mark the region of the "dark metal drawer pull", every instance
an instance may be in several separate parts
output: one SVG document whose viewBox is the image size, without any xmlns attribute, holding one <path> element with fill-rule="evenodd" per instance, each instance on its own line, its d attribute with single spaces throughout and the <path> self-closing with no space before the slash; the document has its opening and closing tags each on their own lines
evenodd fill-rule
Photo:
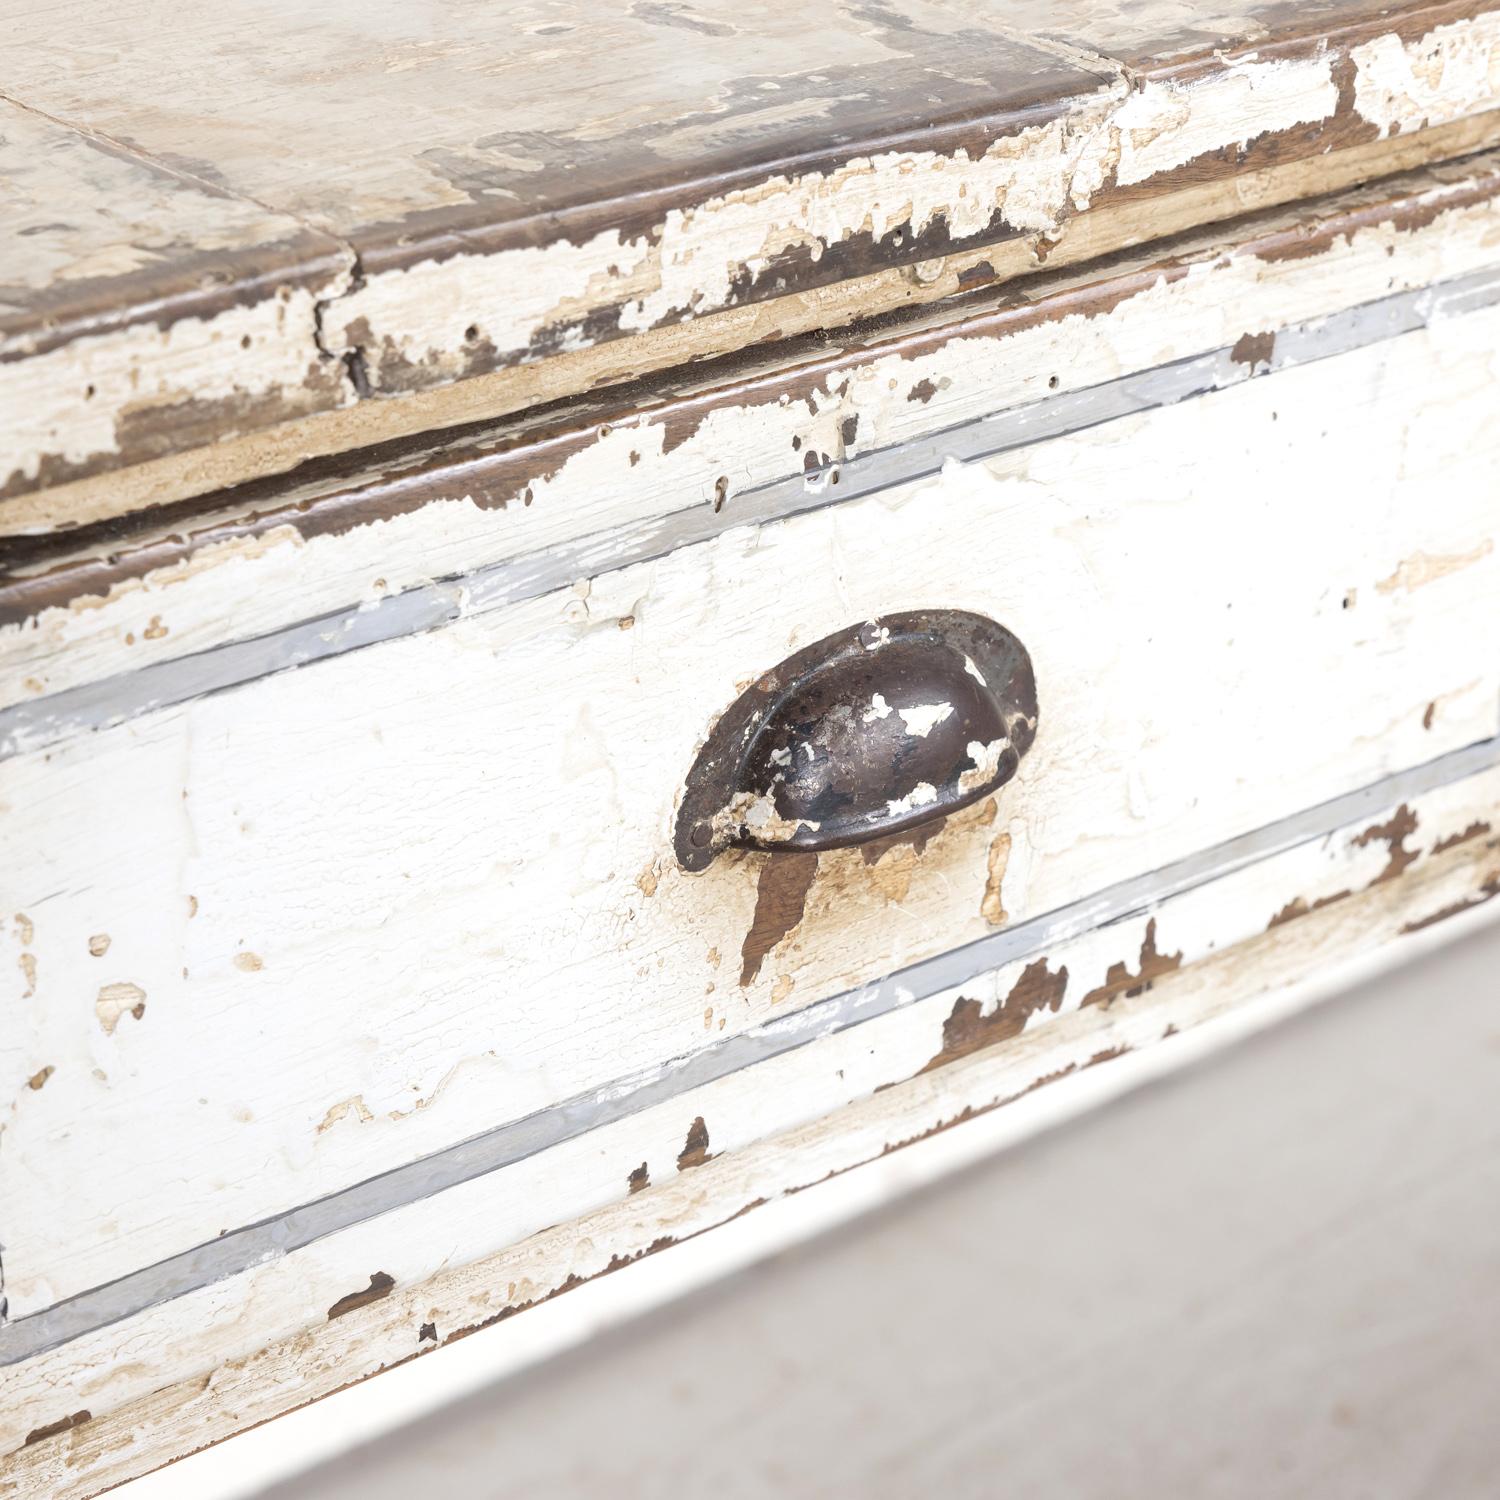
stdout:
<svg viewBox="0 0 1500 1500">
<path fill-rule="evenodd" d="M 1035 736 L 1038 711 L 1032 663 L 1020 641 L 1004 627 L 971 612 L 928 610 L 886 616 L 838 632 L 792 655 L 752 684 L 718 720 L 688 776 L 676 824 L 675 851 L 683 869 L 700 872 L 725 848 L 816 851 L 866 842 L 948 814 L 979 799 L 1011 778 Z"/>
</svg>

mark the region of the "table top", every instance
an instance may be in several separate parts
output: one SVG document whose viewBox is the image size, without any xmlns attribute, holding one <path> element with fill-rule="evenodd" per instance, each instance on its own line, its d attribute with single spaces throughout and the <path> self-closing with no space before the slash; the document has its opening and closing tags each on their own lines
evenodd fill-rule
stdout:
<svg viewBox="0 0 1500 1500">
<path fill-rule="evenodd" d="M 1261 0 L 1223 15 L 1184 0 L 1017 0 L 1002 7 L 938 0 L 635 1 L 614 7 L 550 0 L 500 6 L 457 0 L 308 7 L 292 0 L 230 0 L 197 10 L 142 0 L 109 6 L 18 0 L 6 13 L 7 57 L 0 84 L 0 398 L 13 451 L 0 450 L 0 497 L 24 495 L 389 396 L 440 390 L 505 370 L 566 362 L 571 374 L 497 386 L 465 411 L 513 409 L 635 373 L 1020 273 L 1046 261 L 1091 209 L 1129 220 L 1069 254 L 1153 236 L 1149 205 L 1168 195 L 1474 116 L 1500 99 L 1492 0 L 1436 4 Z M 1202 200 L 1171 222 L 1222 216 L 1225 202 Z M 447 409 L 424 408 L 407 428 L 454 420 Z M 624 340 L 633 353 L 607 360 L 596 351 Z M 340 428 L 321 451 L 359 440 Z"/>
</svg>

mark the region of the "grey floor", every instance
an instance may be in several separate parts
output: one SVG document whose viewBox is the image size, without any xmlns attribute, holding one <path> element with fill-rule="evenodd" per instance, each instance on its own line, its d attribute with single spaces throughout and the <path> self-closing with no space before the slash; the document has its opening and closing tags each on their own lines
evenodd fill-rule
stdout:
<svg viewBox="0 0 1500 1500">
<path fill-rule="evenodd" d="M 407 1500 L 417 1497 L 858 1497 L 1371 1497 L 1500 1497 L 1500 929 L 1493 929 L 1154 1086 L 468 1400 L 266 1494 L 266 1500 Z"/>
</svg>

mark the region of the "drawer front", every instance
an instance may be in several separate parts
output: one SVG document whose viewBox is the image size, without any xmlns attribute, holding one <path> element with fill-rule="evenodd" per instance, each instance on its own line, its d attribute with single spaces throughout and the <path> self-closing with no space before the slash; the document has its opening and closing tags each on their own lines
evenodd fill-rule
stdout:
<svg viewBox="0 0 1500 1500">
<path fill-rule="evenodd" d="M 7 828 L 10 969 L 24 980 L 9 1059 L 17 1099 L 0 1154 L 7 1294 L 13 1318 L 566 1102 L 579 1118 L 729 1037 L 1494 733 L 1500 574 L 1491 486 L 1500 451 L 1495 362 L 1500 312 L 1482 310 L 1266 378 L 1017 449 L 815 511 L 743 529 L 516 604 L 212 694 L 0 762 Z M 730 852 L 696 875 L 678 867 L 672 832 L 685 777 L 716 720 L 747 684 L 797 650 L 867 619 L 915 609 L 968 610 L 1001 623 L 1025 644 L 1035 668 L 1040 723 L 1017 777 L 994 794 L 906 838 L 812 855 Z"/>
<path fill-rule="evenodd" d="M 574 1330 L 614 1322 L 725 1269 L 987 1153 L 1310 1004 L 1350 975 L 1411 958 L 1500 911 L 1500 740 L 1489 740 L 1260 832 L 1229 867 L 1200 857 L 1152 877 L 1150 906 L 1117 887 L 1070 933 L 1048 919 L 999 932 L 973 950 L 935 960 L 921 995 L 841 1030 L 778 1034 L 756 1063 L 705 1083 L 682 1080 L 670 1097 L 552 1147 L 281 1252 L 275 1222 L 256 1229 L 260 1252 L 240 1274 L 144 1304 L 51 1347 L 36 1332 L 68 1307 L 14 1324 L 0 1352 L 34 1339 L 31 1356 L 0 1371 L 9 1400 L 0 1404 L 0 1470 L 20 1494 L 74 1500 L 483 1329 L 470 1359 L 530 1363 Z M 443 1382 L 448 1362 L 384 1393 L 384 1411 Z M 1410 859 L 1400 880 L 1388 879 L 1389 840 L 1398 829 Z M 176 1470 L 189 1494 L 215 1492 L 206 1472 Z M 589 1284 L 580 1308 L 557 1294 Z M 550 1312 L 514 1322 L 511 1315 L 545 1303 Z"/>
</svg>

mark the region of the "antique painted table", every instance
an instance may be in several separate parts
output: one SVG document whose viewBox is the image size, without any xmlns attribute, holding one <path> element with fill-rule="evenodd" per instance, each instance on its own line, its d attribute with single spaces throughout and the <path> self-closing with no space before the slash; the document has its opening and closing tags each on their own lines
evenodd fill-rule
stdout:
<svg viewBox="0 0 1500 1500">
<path fill-rule="evenodd" d="M 202 9 L 16 1 L 0 61 L 0 1494 L 86 1496 L 972 1116 L 1171 1056 L 1175 1038 L 1293 1010 L 1349 963 L 1372 964 L 1483 920 L 1500 883 L 1500 13 L 1492 3 L 1251 0 L 1227 19 L 1191 3 L 949 0 L 347 5 L 235 0 Z"/>
</svg>

